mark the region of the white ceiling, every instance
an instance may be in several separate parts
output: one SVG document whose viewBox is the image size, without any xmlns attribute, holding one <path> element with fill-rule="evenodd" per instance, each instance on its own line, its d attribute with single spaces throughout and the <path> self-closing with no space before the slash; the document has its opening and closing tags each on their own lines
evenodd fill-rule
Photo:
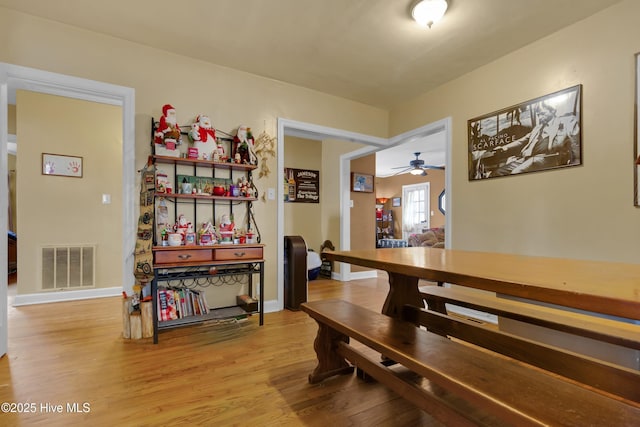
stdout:
<svg viewBox="0 0 640 427">
<path fill-rule="evenodd" d="M 393 169 L 404 166 L 408 169 L 410 161 L 415 159 L 414 153 L 420 153 L 419 159 L 423 160 L 425 165 L 436 166 L 444 166 L 446 147 L 445 133 L 442 131 L 422 138 L 376 152 L 376 176 L 381 177 L 386 177 L 401 173 L 406 173 L 410 171 L 403 169 Z"/>
<path fill-rule="evenodd" d="M 449 8 L 443 19 L 430 29 L 422 28 L 410 18 L 410 8 L 415 0 L 108 0 L 0 0 L 0 5 L 33 15 L 244 71 L 387 109 L 447 82 L 519 48 L 616 3 L 621 0 L 449 0 Z"/>
<path fill-rule="evenodd" d="M 410 9 L 415 0 L 184 0 L 117 0 L 99 1 L 77 0 L 0 0 L 0 6 L 182 55 L 240 70 L 382 108 L 388 109 L 473 70 L 519 48 L 621 1 L 612 0 L 449 0 L 449 8 L 443 19 L 430 29 L 422 28 L 410 18 Z M 407 146 L 391 149 L 378 156 L 380 162 L 378 174 L 382 176 L 392 173 L 388 168 L 408 164 L 416 151 L 427 164 L 444 165 L 444 141 L 419 141 Z"/>
</svg>

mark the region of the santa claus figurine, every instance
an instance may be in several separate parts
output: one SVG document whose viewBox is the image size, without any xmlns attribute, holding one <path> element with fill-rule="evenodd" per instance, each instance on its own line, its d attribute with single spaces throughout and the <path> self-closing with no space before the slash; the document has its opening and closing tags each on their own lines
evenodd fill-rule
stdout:
<svg viewBox="0 0 640 427">
<path fill-rule="evenodd" d="M 253 149 L 254 141 L 249 129 L 244 125 L 240 125 L 234 138 L 234 157 L 238 163 L 256 165 L 257 163 L 257 157 Z"/>
<path fill-rule="evenodd" d="M 218 146 L 216 142 L 216 134 L 209 117 L 205 115 L 198 115 L 196 118 L 196 123 L 192 124 L 192 128 L 189 133 L 189 137 L 193 143 L 194 148 L 198 148 L 198 157 L 207 160 L 215 157 L 220 157 L 218 150 Z M 218 151 L 218 156 L 213 155 Z"/>
<path fill-rule="evenodd" d="M 167 150 L 175 150 L 177 144 L 180 144 L 180 128 L 177 122 L 176 111 L 172 105 L 167 104 L 162 107 L 163 116 L 160 119 L 158 127 L 154 134 L 154 143 L 164 145 Z"/>
</svg>

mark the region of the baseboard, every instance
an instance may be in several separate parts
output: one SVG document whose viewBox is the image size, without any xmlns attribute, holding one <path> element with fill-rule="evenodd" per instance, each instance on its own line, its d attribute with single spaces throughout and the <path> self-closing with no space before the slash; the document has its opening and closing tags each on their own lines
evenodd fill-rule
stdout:
<svg viewBox="0 0 640 427">
<path fill-rule="evenodd" d="M 269 301 L 265 301 L 264 304 L 264 312 L 267 313 L 282 311 L 282 309 L 279 305 L 277 300 L 271 300 Z"/>
<path fill-rule="evenodd" d="M 378 275 L 377 270 L 368 270 L 370 271 L 350 272 L 348 279 L 346 280 L 348 281 L 352 280 L 367 279 L 374 279 L 378 277 Z"/>
<path fill-rule="evenodd" d="M 37 293 L 20 295 L 15 295 L 14 299 L 13 306 L 17 306 L 52 303 L 88 299 L 121 296 L 123 291 L 123 287 L 113 287 L 109 288 L 103 288 L 83 290 L 69 290 L 50 292 Z"/>
</svg>

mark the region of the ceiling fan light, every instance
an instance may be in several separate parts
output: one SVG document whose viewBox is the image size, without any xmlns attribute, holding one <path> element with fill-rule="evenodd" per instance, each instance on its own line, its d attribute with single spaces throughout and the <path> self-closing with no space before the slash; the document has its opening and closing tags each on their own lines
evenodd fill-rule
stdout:
<svg viewBox="0 0 640 427">
<path fill-rule="evenodd" d="M 410 171 L 410 173 L 413 175 L 417 175 L 415 176 L 422 175 L 426 175 L 426 173 L 423 169 L 419 168 L 415 168 Z"/>
<path fill-rule="evenodd" d="M 412 18 L 422 26 L 431 28 L 432 24 L 440 20 L 446 12 L 448 5 L 446 0 L 422 0 L 415 4 L 412 10 Z"/>
</svg>

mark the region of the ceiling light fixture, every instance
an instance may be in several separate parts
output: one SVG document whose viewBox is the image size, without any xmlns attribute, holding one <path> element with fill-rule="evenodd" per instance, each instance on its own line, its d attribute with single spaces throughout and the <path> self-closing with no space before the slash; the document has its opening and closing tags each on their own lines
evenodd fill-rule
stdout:
<svg viewBox="0 0 640 427">
<path fill-rule="evenodd" d="M 445 13 L 448 7 L 447 0 L 422 0 L 416 3 L 412 9 L 412 17 L 422 26 L 431 28 L 433 24 L 441 19 Z"/>
<path fill-rule="evenodd" d="M 427 175 L 426 171 L 418 166 L 410 171 L 410 174 L 418 176 L 420 175 L 422 176 Z"/>
</svg>

